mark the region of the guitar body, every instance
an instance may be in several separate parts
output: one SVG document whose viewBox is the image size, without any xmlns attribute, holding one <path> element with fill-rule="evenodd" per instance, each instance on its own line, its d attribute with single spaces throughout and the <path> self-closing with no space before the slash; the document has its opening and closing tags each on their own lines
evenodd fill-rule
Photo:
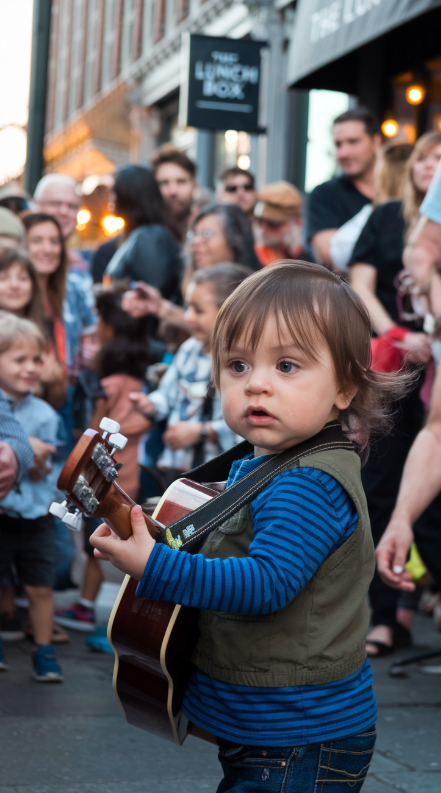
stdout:
<svg viewBox="0 0 441 793">
<path fill-rule="evenodd" d="M 215 739 L 200 728 L 189 724 L 180 709 L 192 669 L 191 659 L 198 637 L 198 610 L 136 597 L 137 581 L 126 576 L 113 609 L 108 628 L 108 638 L 115 652 L 114 691 L 128 723 L 181 745 L 188 732 L 215 744 Z M 81 513 L 101 519 L 124 541 L 132 535 L 131 511 L 135 503 L 117 484 L 118 466 L 112 455 L 116 447 L 111 444 L 124 436 L 112 435 L 107 438 L 107 428 L 103 426 L 106 436 L 89 429 L 84 432 L 65 464 L 58 481 L 58 487 L 65 493 L 66 501 L 62 504 L 52 504 L 50 510 L 74 530 L 81 528 Z M 155 540 L 163 529 L 207 502 L 223 489 L 225 483 L 211 483 L 207 486 L 183 478 L 173 483 L 162 497 L 152 517 L 144 512 L 146 528 Z M 108 424 L 116 424 L 107 419 L 103 419 Z"/>
<path fill-rule="evenodd" d="M 191 659 L 198 637 L 198 610 L 167 603 L 136 598 L 137 581 L 127 575 L 113 609 L 108 628 L 108 639 L 115 651 L 115 664 L 113 682 L 115 693 L 128 723 L 181 745 L 188 732 L 188 721 L 180 710 L 192 668 Z M 166 526 L 181 518 L 216 495 L 218 491 L 185 479 L 180 479 L 173 483 L 162 497 L 152 517 Z M 194 728 L 193 733 L 210 740 L 209 736 Z"/>
</svg>

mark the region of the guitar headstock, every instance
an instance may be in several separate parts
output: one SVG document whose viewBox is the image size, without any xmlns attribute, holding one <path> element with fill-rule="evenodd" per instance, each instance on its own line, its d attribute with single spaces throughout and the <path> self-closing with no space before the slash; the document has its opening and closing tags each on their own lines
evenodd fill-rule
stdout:
<svg viewBox="0 0 441 793">
<path fill-rule="evenodd" d="M 100 424 L 101 434 L 96 430 L 87 429 L 83 434 L 67 460 L 58 479 L 58 488 L 65 493 L 66 499 L 61 505 L 54 501 L 49 510 L 54 515 L 59 518 L 72 530 L 77 531 L 81 529 L 82 513 L 92 517 L 106 497 L 113 483 L 118 476 L 118 466 L 113 458 L 115 452 L 124 448 L 127 442 L 127 438 L 119 433 L 120 425 L 111 419 L 103 418 Z"/>
</svg>

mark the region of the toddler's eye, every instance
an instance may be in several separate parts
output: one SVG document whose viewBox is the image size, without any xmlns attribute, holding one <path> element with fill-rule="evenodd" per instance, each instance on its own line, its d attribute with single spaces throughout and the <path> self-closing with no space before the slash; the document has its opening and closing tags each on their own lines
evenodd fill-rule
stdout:
<svg viewBox="0 0 441 793">
<path fill-rule="evenodd" d="M 231 362 L 230 365 L 231 370 L 235 373 L 242 373 L 246 371 L 247 367 L 247 366 L 244 362 L 237 360 Z"/>
<path fill-rule="evenodd" d="M 287 374 L 293 373 L 297 368 L 296 364 L 295 364 L 291 361 L 285 360 L 280 362 L 279 362 L 277 366 L 278 370 L 282 373 Z"/>
</svg>

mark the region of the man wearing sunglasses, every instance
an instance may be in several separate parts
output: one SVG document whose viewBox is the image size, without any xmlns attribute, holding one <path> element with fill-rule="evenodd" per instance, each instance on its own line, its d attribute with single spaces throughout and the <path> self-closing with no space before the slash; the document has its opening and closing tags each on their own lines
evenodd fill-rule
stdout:
<svg viewBox="0 0 441 793">
<path fill-rule="evenodd" d="M 257 200 L 257 193 L 255 189 L 255 178 L 253 174 L 237 166 L 226 169 L 221 175 L 220 178 L 221 185 L 217 192 L 217 196 L 220 203 L 225 204 L 235 204 L 239 206 L 250 221 L 252 221 L 254 208 Z"/>
</svg>

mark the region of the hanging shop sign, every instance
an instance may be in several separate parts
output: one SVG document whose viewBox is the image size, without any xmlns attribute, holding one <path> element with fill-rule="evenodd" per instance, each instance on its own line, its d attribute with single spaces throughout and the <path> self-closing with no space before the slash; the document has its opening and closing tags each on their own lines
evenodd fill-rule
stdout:
<svg viewBox="0 0 441 793">
<path fill-rule="evenodd" d="M 257 134 L 263 130 L 258 125 L 261 61 L 261 52 L 264 42 L 197 35 L 190 35 L 187 56 L 187 70 L 188 82 L 180 98 L 185 102 L 186 125 L 202 129 L 222 130 L 233 129 Z"/>
<path fill-rule="evenodd" d="M 441 5 L 441 0 L 300 0 L 297 6 L 294 34 L 292 38 L 288 62 L 288 84 L 302 87 L 302 80 L 324 66 L 393 29 Z"/>
</svg>

